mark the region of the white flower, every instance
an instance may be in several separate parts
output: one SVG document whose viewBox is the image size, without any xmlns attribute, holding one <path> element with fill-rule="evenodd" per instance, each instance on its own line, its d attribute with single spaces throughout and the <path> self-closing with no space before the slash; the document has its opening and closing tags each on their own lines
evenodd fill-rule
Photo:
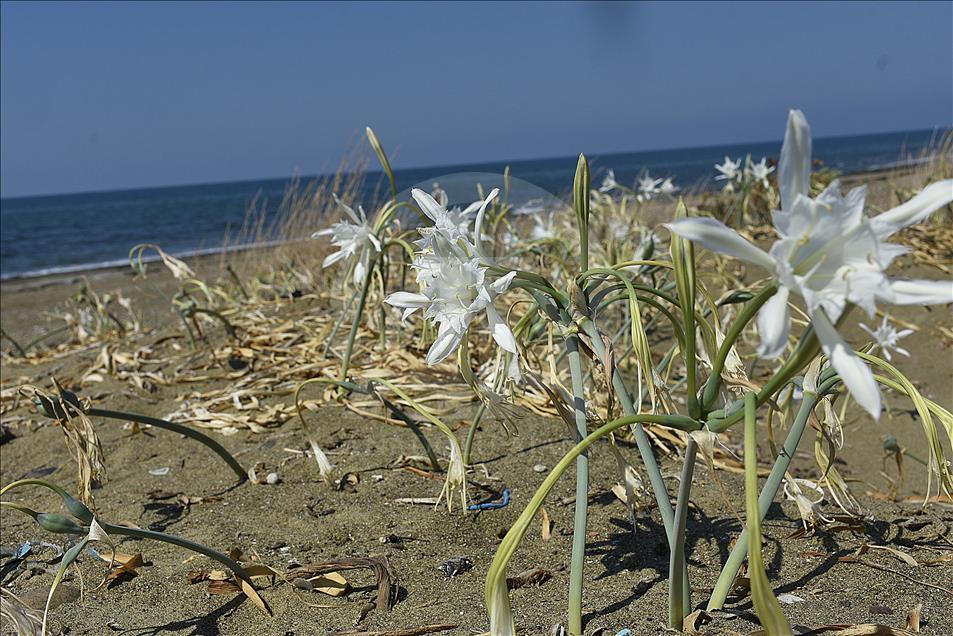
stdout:
<svg viewBox="0 0 953 636">
<path fill-rule="evenodd" d="M 448 210 L 446 206 L 446 194 L 441 199 L 442 203 L 438 202 L 434 197 L 422 190 L 416 188 L 411 191 L 413 197 L 422 211 L 434 224 L 428 227 L 423 227 L 419 229 L 422 238 L 415 243 L 424 251 L 437 249 L 433 242 L 443 240 L 455 244 L 462 239 L 467 241 L 471 240 L 471 216 L 476 212 L 485 208 L 493 198 L 489 197 L 483 201 L 476 201 L 465 209 L 457 207 Z"/>
<path fill-rule="evenodd" d="M 766 188 L 768 185 L 768 176 L 775 170 L 775 166 L 768 166 L 766 158 L 762 157 L 759 163 L 750 163 L 750 173 L 751 177 L 754 181 L 761 182 Z"/>
<path fill-rule="evenodd" d="M 614 171 L 611 169 L 609 169 L 600 187 L 599 188 L 599 192 L 604 193 L 610 192 L 611 190 L 616 189 L 619 185 L 615 177 Z"/>
<path fill-rule="evenodd" d="M 731 186 L 731 182 L 736 179 L 740 178 L 741 174 L 740 170 L 741 166 L 741 160 L 732 161 L 730 157 L 726 155 L 723 164 L 715 164 L 714 167 L 721 173 L 715 177 L 715 180 L 727 180 L 728 182 L 725 187 L 727 189 Z"/>
<path fill-rule="evenodd" d="M 517 353 L 515 338 L 508 326 L 494 307 L 494 299 L 507 289 L 515 276 L 514 271 L 492 281 L 487 279 L 488 268 L 480 264 L 480 259 L 475 257 L 476 248 L 451 225 L 435 225 L 428 239 L 418 242 L 423 248 L 415 257 L 414 264 L 421 293 L 397 292 L 386 297 L 387 304 L 404 309 L 404 320 L 418 309 L 424 308 L 424 317 L 438 326 L 438 333 L 426 359 L 428 364 L 436 364 L 455 351 L 465 336 L 471 322 L 481 313 L 485 312 L 493 339 L 505 350 L 511 353 Z M 481 214 L 496 195 L 499 191 L 494 189 L 482 203 Z M 414 195 L 420 203 L 430 196 L 418 198 L 416 190 Z"/>
<path fill-rule="evenodd" d="M 664 179 L 658 189 L 662 194 L 671 195 L 679 189 L 673 182 L 671 177 L 669 177 Z"/>
<path fill-rule="evenodd" d="M 858 403 L 876 418 L 881 410 L 879 390 L 871 372 L 834 328 L 848 303 L 856 304 L 873 316 L 877 299 L 896 304 L 939 304 L 953 302 L 953 281 L 905 281 L 888 279 L 885 272 L 892 260 L 908 249 L 885 241 L 894 233 L 927 217 L 930 213 L 953 200 L 953 179 L 932 184 L 905 204 L 871 219 L 864 217 L 865 187 L 856 188 L 843 197 L 836 180 L 814 200 L 810 198 L 811 137 L 808 124 L 801 111 L 791 111 L 778 169 L 781 206 L 772 216 L 779 238 L 766 253 L 713 218 L 682 218 L 667 225 L 671 231 L 708 248 L 755 264 L 774 275 L 779 290 L 762 308 L 757 319 L 761 337 L 760 356 L 776 357 L 785 350 L 789 333 L 788 297 L 793 293 L 802 296 L 823 350 Z"/>
<path fill-rule="evenodd" d="M 317 238 L 328 235 L 332 236 L 331 244 L 338 247 L 339 251 L 331 254 L 324 259 L 322 267 L 327 267 L 343 259 L 358 258 L 354 268 L 353 279 L 355 286 L 362 283 L 371 254 L 379 252 L 381 248 L 381 244 L 368 221 L 363 208 L 359 205 L 357 211 L 343 203 L 335 195 L 335 200 L 343 209 L 352 222 L 344 219 L 334 224 L 329 228 L 313 233 L 311 238 Z"/>
<path fill-rule="evenodd" d="M 393 306 L 405 309 L 404 319 L 421 307 L 425 309 L 424 317 L 438 325 L 438 333 L 426 359 L 428 364 L 437 364 L 456 350 L 465 335 L 470 324 L 479 313 L 485 312 L 493 336 L 497 343 L 507 351 L 517 353 L 514 336 L 493 305 L 495 298 L 509 287 L 516 272 L 510 273 L 492 282 L 486 280 L 487 268 L 480 265 L 479 259 L 466 257 L 456 253 L 449 253 L 441 256 L 426 256 L 415 261 L 422 293 L 396 292 L 387 297 L 386 302 Z"/>
<path fill-rule="evenodd" d="M 874 338 L 875 344 L 875 348 L 880 348 L 887 361 L 892 360 L 891 349 L 902 355 L 909 357 L 910 355 L 908 351 L 897 345 L 900 339 L 913 333 L 913 329 L 896 330 L 889 322 L 889 317 L 885 315 L 882 323 L 877 329 L 873 330 L 866 325 L 862 323 L 859 326 Z"/>
<path fill-rule="evenodd" d="M 662 179 L 653 179 L 650 175 L 646 174 L 639 178 L 637 183 L 639 194 L 639 196 L 645 200 L 650 200 L 655 195 L 661 192 L 658 185 L 662 183 Z"/>
</svg>

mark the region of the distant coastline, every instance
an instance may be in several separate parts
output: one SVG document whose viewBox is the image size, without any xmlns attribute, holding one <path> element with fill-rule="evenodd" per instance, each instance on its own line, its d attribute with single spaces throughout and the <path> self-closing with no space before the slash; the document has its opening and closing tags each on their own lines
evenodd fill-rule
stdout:
<svg viewBox="0 0 953 636">
<path fill-rule="evenodd" d="M 127 252 L 136 243 L 156 243 L 176 256 L 191 257 L 219 254 L 225 250 L 225 235 L 241 226 L 251 200 L 262 202 L 267 213 L 274 211 L 290 179 L 263 180 L 0 199 L 0 281 L 61 276 L 128 266 Z M 712 165 L 725 156 L 777 157 L 778 142 L 609 154 L 591 157 L 594 188 L 610 167 L 620 182 L 631 182 L 646 169 L 656 176 L 671 177 L 684 189 L 716 187 Z M 943 131 L 923 130 L 905 132 L 815 139 L 815 154 L 829 166 L 847 174 L 881 172 L 917 165 L 922 151 L 941 138 Z M 429 183 L 443 175 L 466 171 L 501 173 L 508 164 L 514 176 L 556 194 L 564 193 L 570 185 L 575 158 L 545 159 L 400 169 L 395 172 L 400 187 Z M 366 202 L 383 177 L 378 171 L 366 172 Z M 260 243 L 226 247 L 229 251 L 251 249 L 277 244 L 267 239 Z M 321 177 L 300 177 L 302 182 Z"/>
</svg>

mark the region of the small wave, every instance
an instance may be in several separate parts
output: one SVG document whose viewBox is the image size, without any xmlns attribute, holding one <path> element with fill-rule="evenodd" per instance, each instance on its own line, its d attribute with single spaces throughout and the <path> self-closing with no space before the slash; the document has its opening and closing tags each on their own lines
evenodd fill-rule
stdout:
<svg viewBox="0 0 953 636">
<path fill-rule="evenodd" d="M 83 272 L 91 272 L 130 266 L 129 258 L 112 260 L 57 266 L 26 271 L 22 272 L 0 273 L 0 281 L 6 281 L 37 278 Z M 224 247 L 208 248 L 180 251 L 169 251 L 168 253 L 178 258 L 188 258 L 219 254 L 225 252 L 241 251 L 271 247 L 288 244 L 287 241 L 274 240 L 256 243 L 251 243 Z M 161 260 L 158 255 L 150 254 L 142 258 L 143 263 L 154 263 Z"/>
</svg>

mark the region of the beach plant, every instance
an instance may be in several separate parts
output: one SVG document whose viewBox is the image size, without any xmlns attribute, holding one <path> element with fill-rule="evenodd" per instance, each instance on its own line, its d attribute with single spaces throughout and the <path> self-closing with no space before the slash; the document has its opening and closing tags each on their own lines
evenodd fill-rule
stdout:
<svg viewBox="0 0 953 636">
<path fill-rule="evenodd" d="M 769 634 L 789 632 L 764 574 L 760 551 L 760 521 L 781 486 L 795 448 L 815 407 L 836 396 L 846 393 L 875 419 L 882 413 L 878 383 L 900 390 L 925 414 L 924 429 L 930 444 L 930 475 L 940 492 L 953 492 L 950 467 L 933 417 L 935 413 L 950 435 L 947 410 L 930 406 L 898 369 L 862 348 L 855 352 L 837 331 L 855 305 L 872 315 L 878 301 L 899 304 L 953 303 L 953 284 L 949 281 L 914 281 L 889 279 L 884 270 L 905 250 L 886 241 L 896 231 L 919 221 L 953 199 L 953 181 L 933 183 L 907 203 L 869 219 L 864 213 L 864 188 L 842 197 L 836 180 L 815 197 L 811 196 L 810 130 L 802 113 L 791 111 L 778 169 L 781 207 L 773 216 L 779 239 L 767 253 L 716 220 L 690 215 L 681 202 L 671 223 L 670 260 L 629 264 L 670 269 L 675 289 L 666 291 L 637 283 L 631 271 L 619 266 L 593 268 L 588 261 L 589 190 L 587 162 L 581 156 L 573 189 L 579 240 L 579 272 L 562 293 L 540 276 L 522 271 L 509 272 L 512 288 L 530 292 L 540 311 L 561 327 L 573 386 L 572 403 L 578 444 L 557 464 L 502 542 L 487 577 L 486 598 L 492 635 L 515 634 L 505 581 L 506 566 L 549 490 L 571 465 L 576 465 L 577 495 L 567 623 L 571 634 L 581 634 L 581 598 L 588 469 L 586 455 L 594 441 L 631 426 L 660 511 L 670 547 L 668 626 L 678 630 L 693 606 L 686 564 L 685 533 L 696 456 L 711 446 L 712 437 L 744 422 L 747 531 L 737 543 L 708 602 L 709 610 L 721 607 L 743 559 L 748 556 L 756 611 Z M 801 391 L 800 405 L 782 452 L 774 459 L 769 478 L 757 493 L 756 422 L 758 410 L 777 403 L 783 391 L 791 392 L 794 385 Z M 719 305 L 697 275 L 695 245 L 760 266 L 770 277 L 753 290 L 738 290 Z M 685 376 L 669 386 L 654 365 L 642 325 L 640 292 L 667 306 Z M 633 355 L 644 382 L 639 393 L 630 392 L 597 321 L 613 301 L 628 305 Z M 580 345 L 583 338 L 593 365 L 601 366 L 624 413 L 590 433 Z M 679 484 L 673 505 L 644 428 L 648 425 L 682 431 L 685 447 Z M 755 322 L 759 336 L 758 357 L 784 358 L 764 384 L 749 380 L 737 352 L 741 336 Z M 792 348 L 788 305 L 797 297 L 805 304 L 808 325 Z M 846 483 L 836 477 L 831 457 L 821 452 L 817 458 L 833 498 L 846 494 Z M 722 314 L 740 301 L 745 303 L 733 318 Z M 684 410 L 678 408 L 674 395 L 684 386 Z M 891 347 L 887 333 L 879 347 Z"/>
<path fill-rule="evenodd" d="M 75 537 L 79 540 L 63 554 L 48 594 L 42 620 L 42 634 L 47 634 L 47 620 L 51 601 L 68 568 L 77 560 L 91 542 L 104 541 L 112 547 L 114 543 L 113 537 L 128 537 L 136 539 L 149 539 L 177 546 L 207 557 L 223 565 L 234 574 L 244 593 L 265 613 L 271 616 L 271 610 L 256 590 L 251 577 L 241 564 L 226 555 L 206 546 L 178 536 L 126 525 L 115 525 L 105 521 L 84 504 L 58 485 L 41 479 L 22 479 L 10 483 L 0 489 L 0 496 L 21 488 L 31 486 L 40 486 L 53 492 L 61 498 L 69 514 L 38 512 L 24 505 L 8 501 L 0 501 L 0 508 L 13 510 L 31 517 L 40 528 L 49 532 Z"/>
<path fill-rule="evenodd" d="M 151 416 L 94 407 L 88 399 L 82 399 L 73 392 L 64 388 L 54 379 L 55 394 L 51 394 L 37 387 L 28 385 L 20 388 L 20 393 L 31 400 L 39 413 L 54 420 L 63 430 L 69 447 L 79 469 L 79 484 L 82 500 L 92 504 L 92 490 L 95 483 L 105 479 L 105 463 L 100 442 L 92 425 L 91 418 L 101 418 L 146 425 L 176 433 L 203 444 L 222 459 L 235 474 L 239 484 L 248 479 L 247 471 L 234 457 L 231 453 L 215 440 L 193 428 Z"/>
<path fill-rule="evenodd" d="M 229 294 L 219 287 L 210 285 L 199 279 L 191 268 L 182 260 L 169 254 L 154 244 L 138 244 L 131 249 L 129 255 L 130 265 L 137 276 L 145 278 L 147 270 L 146 254 L 149 250 L 156 252 L 161 262 L 180 284 L 180 288 L 170 299 L 170 303 L 183 324 L 191 346 L 196 348 L 200 339 L 208 342 L 199 322 L 199 317 L 207 317 L 220 323 L 229 337 L 237 339 L 236 329 L 224 314 L 212 306 L 216 300 L 227 302 L 231 301 Z"/>
<path fill-rule="evenodd" d="M 343 353 L 340 380 L 347 380 L 356 337 L 363 320 L 366 305 L 375 282 L 382 296 L 387 285 L 388 273 L 392 264 L 387 254 L 394 247 L 398 254 L 397 262 L 401 263 L 412 254 L 412 248 L 401 238 L 397 213 L 409 204 L 399 202 L 396 182 L 390 162 L 376 134 L 369 126 L 366 130 L 367 139 L 378 158 L 389 182 L 392 197 L 379 208 L 373 219 L 369 219 L 361 204 L 356 205 L 356 209 L 334 197 L 346 217 L 327 228 L 314 232 L 312 238 L 317 239 L 330 236 L 332 245 L 339 248 L 324 259 L 321 267 L 326 268 L 340 262 L 344 265 L 348 274 L 342 281 L 342 288 L 347 290 L 349 281 L 354 292 L 350 294 L 340 317 L 328 337 L 325 352 L 329 350 L 355 299 L 356 305 L 351 316 L 351 326 Z M 381 302 L 378 313 L 380 324 L 381 342 L 386 342 L 386 312 Z"/>
</svg>

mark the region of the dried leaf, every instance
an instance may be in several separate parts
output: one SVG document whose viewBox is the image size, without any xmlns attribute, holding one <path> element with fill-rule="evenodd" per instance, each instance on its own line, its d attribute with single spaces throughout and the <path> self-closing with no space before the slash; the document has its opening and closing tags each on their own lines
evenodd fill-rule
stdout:
<svg viewBox="0 0 953 636">
<path fill-rule="evenodd" d="M 545 508 L 541 506 L 540 513 L 542 525 L 541 532 L 541 536 L 544 541 L 550 541 L 552 534 L 552 522 Z"/>
<path fill-rule="evenodd" d="M 684 617 L 682 632 L 688 636 L 701 636 L 703 633 L 699 628 L 709 623 L 712 619 L 711 615 L 701 609 L 697 609 Z"/>
<path fill-rule="evenodd" d="M 536 567 L 522 572 L 512 577 L 507 577 L 506 581 L 508 590 L 512 590 L 530 586 L 539 586 L 552 578 L 552 572 L 548 570 Z"/>
<path fill-rule="evenodd" d="M 214 595 L 230 595 L 242 592 L 240 587 L 232 580 L 209 580 L 207 588 L 208 593 Z"/>
<path fill-rule="evenodd" d="M 915 633 L 920 633 L 920 628 L 922 604 L 918 604 L 909 610 L 906 619 L 906 628 Z"/>
<path fill-rule="evenodd" d="M 913 567 L 919 566 L 919 563 L 910 555 L 900 550 L 888 546 L 872 545 L 866 546 L 871 549 L 883 550 L 888 552 L 905 563 Z"/>
</svg>

